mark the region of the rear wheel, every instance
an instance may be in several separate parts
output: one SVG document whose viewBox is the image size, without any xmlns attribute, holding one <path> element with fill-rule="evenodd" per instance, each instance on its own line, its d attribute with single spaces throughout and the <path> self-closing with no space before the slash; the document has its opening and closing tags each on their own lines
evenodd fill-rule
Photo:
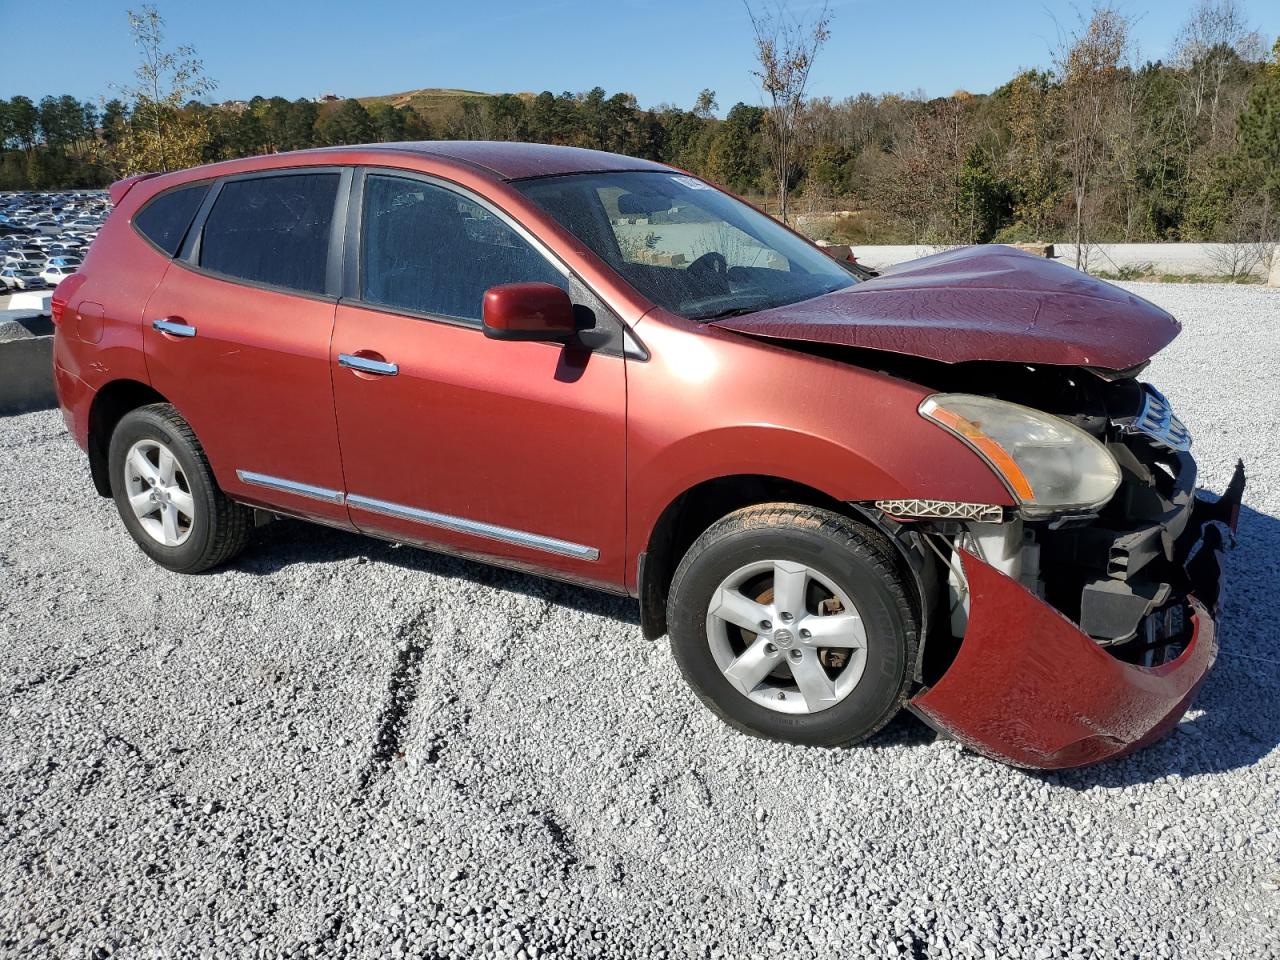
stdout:
<svg viewBox="0 0 1280 960">
<path fill-rule="evenodd" d="M 113 496 L 124 524 L 139 547 L 160 565 L 177 572 L 196 573 L 225 562 L 243 549 L 252 528 L 252 510 L 227 498 L 217 486 L 203 450 L 189 425 L 170 404 L 153 404 L 130 411 L 119 422 L 112 435 L 109 451 L 109 474 Z"/>
<path fill-rule="evenodd" d="M 714 524 L 693 544 L 676 571 L 667 603 L 673 653 L 687 681 L 705 704 L 732 726 L 757 736 L 809 745 L 836 746 L 857 743 L 881 728 L 906 701 L 917 643 L 916 619 L 908 588 L 899 574 L 890 545 L 878 533 L 835 512 L 793 504 L 771 504 L 739 510 Z"/>
</svg>

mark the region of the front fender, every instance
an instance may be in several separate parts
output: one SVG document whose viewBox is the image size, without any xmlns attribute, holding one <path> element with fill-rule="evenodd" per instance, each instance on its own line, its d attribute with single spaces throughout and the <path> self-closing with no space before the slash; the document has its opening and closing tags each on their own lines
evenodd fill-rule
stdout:
<svg viewBox="0 0 1280 960">
<path fill-rule="evenodd" d="M 663 512 L 682 494 L 705 482 L 729 476 L 767 476 L 801 484 L 842 502 L 921 498 L 1012 505 L 1010 494 L 988 465 L 963 442 L 920 416 L 917 410 L 928 389 L 871 370 L 717 330 L 689 330 L 646 322 L 642 331 L 652 359 L 628 364 L 628 584 L 634 586 L 638 553 L 644 551 Z"/>
</svg>

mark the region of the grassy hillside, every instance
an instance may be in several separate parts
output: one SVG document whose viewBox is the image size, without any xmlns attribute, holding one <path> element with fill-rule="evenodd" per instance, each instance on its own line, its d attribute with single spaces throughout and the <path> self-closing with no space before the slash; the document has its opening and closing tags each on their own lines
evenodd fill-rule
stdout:
<svg viewBox="0 0 1280 960">
<path fill-rule="evenodd" d="M 485 92 L 447 88 L 424 88 L 404 92 L 355 98 L 367 108 L 377 104 L 389 104 L 394 107 L 410 106 L 430 121 L 438 120 L 447 114 L 450 108 L 466 100 L 485 100 L 495 95 Z M 522 93 L 516 95 L 530 100 L 533 95 Z"/>
</svg>

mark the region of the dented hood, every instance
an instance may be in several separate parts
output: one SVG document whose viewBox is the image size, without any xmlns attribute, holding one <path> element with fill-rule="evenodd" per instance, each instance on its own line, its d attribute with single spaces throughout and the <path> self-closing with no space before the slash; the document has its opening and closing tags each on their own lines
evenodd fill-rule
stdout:
<svg viewBox="0 0 1280 960">
<path fill-rule="evenodd" d="M 775 339 L 817 342 L 910 355 L 951 363 L 979 360 L 1128 369 L 1147 360 L 1176 337 L 1182 328 L 1171 315 L 1144 299 L 1064 265 L 1004 245 L 966 247 L 907 262 L 845 290 L 784 307 L 715 321 L 716 325 L 742 333 Z"/>
</svg>

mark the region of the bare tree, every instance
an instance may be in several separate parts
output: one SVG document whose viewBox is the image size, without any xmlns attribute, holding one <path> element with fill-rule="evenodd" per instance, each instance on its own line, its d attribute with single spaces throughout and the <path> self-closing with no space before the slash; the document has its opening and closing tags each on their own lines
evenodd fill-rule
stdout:
<svg viewBox="0 0 1280 960">
<path fill-rule="evenodd" d="M 825 2 L 812 19 L 793 13 L 782 0 L 776 0 L 771 10 L 757 13 L 748 0 L 744 0 L 754 30 L 758 70 L 753 71 L 767 99 L 765 125 L 774 177 L 778 190 L 780 218 L 787 222 L 790 181 L 796 169 L 797 138 L 801 115 L 805 107 L 809 77 L 818 52 L 829 38 L 831 15 Z"/>
<path fill-rule="evenodd" d="M 1173 64 L 1183 72 L 1191 114 L 1195 122 L 1207 117 L 1211 139 L 1220 133 L 1224 90 L 1233 70 L 1240 62 L 1261 59 L 1263 47 L 1260 33 L 1248 26 L 1245 13 L 1238 0 L 1200 0 L 1182 27 L 1175 42 Z"/>
<path fill-rule="evenodd" d="M 911 230 L 913 242 L 946 245 L 975 241 L 976 229 L 964 197 L 963 168 L 974 139 L 974 131 L 965 119 L 963 101 L 949 98 L 918 105 L 910 117 L 910 126 L 898 140 L 892 153 L 899 166 L 878 182 L 879 203 Z"/>
<path fill-rule="evenodd" d="M 1088 20 L 1081 19 L 1076 31 L 1062 38 L 1055 59 L 1061 85 L 1064 150 L 1063 163 L 1070 176 L 1074 214 L 1073 233 L 1077 270 L 1085 267 L 1087 235 L 1085 213 L 1098 170 L 1106 151 L 1105 130 L 1121 76 L 1121 66 L 1129 46 L 1130 20 L 1112 6 L 1096 3 Z"/>
<path fill-rule="evenodd" d="M 165 21 L 154 5 L 146 4 L 138 11 L 128 10 L 127 15 L 132 36 L 142 58 L 135 72 L 137 85 L 116 87 L 122 98 L 132 103 L 132 125 L 114 150 L 116 165 L 125 173 L 176 169 L 200 163 L 202 149 L 208 138 L 207 126 L 200 117 L 185 109 L 186 103 L 210 93 L 217 85 L 204 74 L 202 64 L 191 46 L 180 46 L 173 50 L 163 50 Z"/>
</svg>

